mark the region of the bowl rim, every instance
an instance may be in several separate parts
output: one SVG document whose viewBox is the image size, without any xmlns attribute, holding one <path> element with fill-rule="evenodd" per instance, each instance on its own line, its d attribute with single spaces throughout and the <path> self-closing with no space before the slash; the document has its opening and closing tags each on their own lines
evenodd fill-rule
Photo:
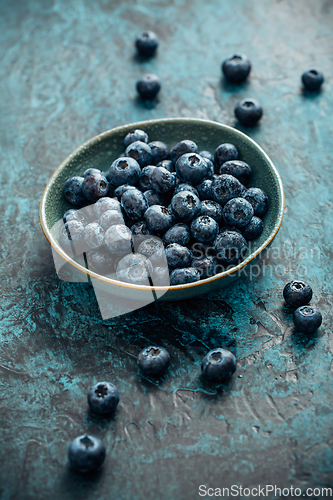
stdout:
<svg viewBox="0 0 333 500">
<path fill-rule="evenodd" d="M 53 249 L 67 262 L 81 272 L 95 279 L 112 285 L 139 291 L 156 291 L 161 292 L 176 291 L 182 289 L 187 289 L 200 286 L 223 278 L 235 274 L 257 257 L 272 241 L 280 229 L 284 215 L 285 205 L 285 198 L 283 185 L 281 177 L 274 164 L 264 150 L 251 138 L 236 128 L 211 120 L 188 117 L 172 117 L 170 118 L 162 118 L 135 122 L 115 127 L 93 137 L 78 147 L 71 153 L 64 160 L 53 173 L 48 182 L 43 192 L 39 207 L 39 219 L 42 230 L 47 240 Z M 74 157 L 89 147 L 99 143 L 103 139 L 124 129 L 128 129 L 143 128 L 148 125 L 168 122 L 171 123 L 186 123 L 190 122 L 218 126 L 235 134 L 249 142 L 259 150 L 269 164 L 276 177 L 280 192 L 281 198 L 281 203 L 277 220 L 270 234 L 258 249 L 236 266 L 208 278 L 192 283 L 179 285 L 161 286 L 155 286 L 137 285 L 123 282 L 110 278 L 102 276 L 84 267 L 69 256 L 65 252 L 55 240 L 48 227 L 46 220 L 46 201 L 49 193 L 59 174 Z"/>
</svg>

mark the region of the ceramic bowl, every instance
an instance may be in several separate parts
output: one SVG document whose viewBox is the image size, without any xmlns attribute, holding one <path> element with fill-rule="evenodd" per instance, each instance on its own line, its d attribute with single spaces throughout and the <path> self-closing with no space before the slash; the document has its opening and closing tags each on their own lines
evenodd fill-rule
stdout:
<svg viewBox="0 0 333 500">
<path fill-rule="evenodd" d="M 153 300 L 174 300 L 185 299 L 204 294 L 229 284 L 243 273 L 247 273 L 249 268 L 274 239 L 281 225 L 284 211 L 284 197 L 282 181 L 278 172 L 271 160 L 258 144 L 241 132 L 228 126 L 212 121 L 189 118 L 167 118 L 129 124 L 109 130 L 91 139 L 78 148 L 59 166 L 50 179 L 43 194 L 40 205 L 40 221 L 42 229 L 52 248 L 55 262 L 59 277 L 68 281 L 89 281 L 111 295 L 136 300 L 148 300 L 153 292 Z M 264 230 L 260 237 L 251 242 L 251 247 L 245 258 L 240 264 L 210 278 L 191 284 L 166 287 L 153 287 L 127 284 L 98 274 L 87 269 L 83 260 L 77 261 L 67 255 L 59 245 L 57 224 L 66 210 L 72 208 L 63 196 L 63 186 L 69 177 L 82 174 L 87 168 L 94 167 L 107 172 L 111 163 L 124 151 L 123 141 L 126 134 L 134 128 L 144 129 L 148 134 L 150 141 L 159 140 L 164 141 L 171 148 L 180 141 L 186 138 L 196 142 L 200 150 L 214 151 L 219 144 L 227 142 L 235 145 L 239 152 L 239 159 L 246 161 L 251 167 L 253 172 L 250 185 L 261 188 L 267 193 L 269 200 L 269 209 L 264 218 Z"/>
</svg>

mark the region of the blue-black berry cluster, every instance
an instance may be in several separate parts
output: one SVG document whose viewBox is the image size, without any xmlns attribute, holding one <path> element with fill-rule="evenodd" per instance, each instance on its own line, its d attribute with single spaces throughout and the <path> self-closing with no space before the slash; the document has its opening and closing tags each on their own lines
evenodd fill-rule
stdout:
<svg viewBox="0 0 333 500">
<path fill-rule="evenodd" d="M 303 333 L 312 333 L 318 329 L 322 322 L 322 316 L 320 310 L 316 307 L 310 304 L 313 294 L 311 286 L 303 280 L 292 280 L 286 284 L 283 290 L 283 295 L 285 300 L 288 305 L 296 309 L 293 316 L 294 324 L 297 330 Z"/>
</svg>

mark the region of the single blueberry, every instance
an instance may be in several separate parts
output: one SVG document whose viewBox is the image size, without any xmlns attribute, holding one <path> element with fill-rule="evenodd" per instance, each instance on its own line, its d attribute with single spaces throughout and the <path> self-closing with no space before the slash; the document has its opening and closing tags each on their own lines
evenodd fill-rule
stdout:
<svg viewBox="0 0 333 500">
<path fill-rule="evenodd" d="M 129 228 L 124 225 L 114 225 L 109 228 L 105 233 L 104 243 L 107 249 L 112 253 L 120 256 L 128 254 L 132 252 L 132 234 Z"/>
<path fill-rule="evenodd" d="M 238 160 L 232 160 L 226 162 L 221 165 L 220 170 L 220 174 L 228 174 L 233 176 L 237 178 L 243 185 L 247 185 L 250 179 L 252 172 L 251 167 L 246 163 L 242 161 Z"/>
<path fill-rule="evenodd" d="M 190 230 L 192 235 L 195 240 L 203 243 L 207 243 L 216 239 L 219 229 L 218 223 L 212 218 L 206 215 L 201 215 L 193 220 L 191 224 Z"/>
<path fill-rule="evenodd" d="M 262 189 L 258 188 L 249 188 L 244 195 L 244 199 L 248 201 L 253 207 L 254 211 L 254 215 L 261 218 L 265 215 L 268 209 L 268 204 L 269 200 L 266 194 Z"/>
<path fill-rule="evenodd" d="M 188 183 L 180 183 L 175 187 L 173 195 L 175 195 L 182 191 L 189 191 L 196 195 L 198 198 L 199 196 L 199 194 L 197 188 Z"/>
<path fill-rule="evenodd" d="M 100 274 L 105 275 L 111 273 L 113 270 L 114 259 L 108 251 L 101 249 L 97 250 L 89 250 L 86 254 L 89 269 L 90 269 Z"/>
<path fill-rule="evenodd" d="M 125 152 L 127 156 L 132 158 L 142 167 L 146 166 L 150 164 L 152 159 L 151 149 L 148 144 L 145 143 L 140 141 L 137 141 L 132 143 L 126 148 L 126 152 Z"/>
<path fill-rule="evenodd" d="M 118 158 L 111 164 L 108 177 L 111 183 L 116 186 L 124 185 L 125 184 L 132 185 L 136 184 L 140 177 L 141 171 L 139 163 L 135 159 L 131 157 L 125 157 L 123 158 Z M 136 142 L 131 144 L 136 144 L 140 141 Z M 130 144 L 129 149 L 132 146 Z M 140 144 L 145 144 L 144 142 Z"/>
<path fill-rule="evenodd" d="M 61 227 L 59 237 L 59 243 L 62 248 L 70 255 L 74 254 L 79 255 L 84 249 L 84 242 L 83 237 L 84 231 L 86 226 L 80 221 L 74 220 L 69 221 Z"/>
<path fill-rule="evenodd" d="M 150 57 L 153 56 L 158 46 L 159 42 L 157 35 L 153 32 L 148 30 L 144 31 L 137 36 L 135 43 L 136 48 L 140 54 L 146 57 Z"/>
<path fill-rule="evenodd" d="M 152 234 L 150 229 L 146 222 L 142 221 L 140 221 L 136 223 L 131 227 L 131 231 L 133 236 L 134 244 L 135 248 L 137 248 L 140 243 L 148 236 Z"/>
<path fill-rule="evenodd" d="M 161 80 L 157 75 L 148 73 L 142 76 L 136 83 L 136 88 L 139 94 L 142 99 L 149 100 L 155 98 L 161 88 Z"/>
<path fill-rule="evenodd" d="M 312 91 L 318 91 L 324 81 L 324 78 L 322 73 L 317 70 L 313 69 L 304 72 L 301 78 L 304 86 L 307 90 Z"/>
<path fill-rule="evenodd" d="M 223 174 L 215 177 L 212 182 L 211 189 L 212 196 L 215 201 L 223 206 L 230 200 L 234 198 L 242 197 L 247 189 L 239 182 L 239 180 L 231 175 Z"/>
<path fill-rule="evenodd" d="M 116 188 L 114 192 L 114 197 L 116 197 L 120 203 L 120 201 L 122 196 L 126 190 L 130 189 L 134 190 L 139 189 L 136 187 L 131 185 L 125 184 Z"/>
<path fill-rule="evenodd" d="M 64 195 L 67 201 L 73 205 L 78 206 L 82 204 L 86 199 L 85 195 L 82 188 L 84 180 L 83 177 L 74 176 L 76 177 L 69 178 L 66 182 L 64 186 Z"/>
<path fill-rule="evenodd" d="M 170 172 L 166 169 L 162 167 L 158 167 L 151 173 L 150 180 L 151 188 L 160 193 L 165 193 L 173 189 L 175 185 L 176 178 L 174 174 Z"/>
<path fill-rule="evenodd" d="M 81 435 L 72 441 L 68 449 L 68 458 L 72 468 L 79 472 L 85 473 L 97 470 L 103 463 L 105 459 L 106 451 L 102 442 L 96 437 L 88 435 Z"/>
<path fill-rule="evenodd" d="M 83 210 L 71 209 L 67 211 L 66 211 L 64 215 L 63 216 L 63 221 L 64 223 L 75 220 L 84 223 L 82 224 L 86 224 L 88 223 L 88 219 Z"/>
<path fill-rule="evenodd" d="M 201 365 L 202 375 L 206 378 L 211 380 L 220 381 L 225 380 L 231 377 L 236 370 L 236 359 L 234 355 L 229 351 L 221 348 L 215 348 L 208 353 L 202 360 Z"/>
<path fill-rule="evenodd" d="M 139 185 L 143 192 L 144 191 L 148 190 L 151 188 L 150 181 L 152 172 L 154 171 L 156 167 L 152 165 L 148 165 L 143 168 L 140 175 Z"/>
<path fill-rule="evenodd" d="M 236 227 L 238 228 L 246 226 L 251 220 L 254 214 L 253 206 L 248 201 L 243 198 L 233 198 L 227 202 L 223 209 L 223 217 L 227 225 Z"/>
<path fill-rule="evenodd" d="M 211 200 L 212 198 L 211 185 L 212 187 L 212 180 L 210 179 L 205 179 L 203 182 L 196 186 L 199 196 L 201 200 Z"/>
<path fill-rule="evenodd" d="M 88 403 L 91 410 L 95 413 L 102 414 L 106 414 L 114 411 L 118 404 L 120 399 L 119 394 L 118 388 L 113 384 L 109 382 L 100 382 L 91 387 L 87 396 Z"/>
<path fill-rule="evenodd" d="M 171 208 L 173 213 L 179 220 L 188 221 L 192 220 L 199 214 L 201 207 L 201 203 L 199 199 L 196 195 L 191 192 L 187 191 L 182 191 L 173 196 L 171 203 Z"/>
<path fill-rule="evenodd" d="M 166 264 L 165 250 L 162 242 L 159 238 L 155 237 L 148 237 L 138 245 L 137 253 L 141 254 L 148 258 L 152 263 L 154 267 L 165 266 Z"/>
<path fill-rule="evenodd" d="M 160 375 L 165 372 L 168 367 L 170 363 L 170 355 L 165 348 L 153 345 L 145 348 L 139 353 L 137 361 L 139 369 L 146 375 Z"/>
<path fill-rule="evenodd" d="M 213 276 L 223 271 L 223 267 L 218 263 L 217 259 L 213 256 L 208 255 L 193 259 L 191 266 L 199 271 L 201 279 L 205 279 Z"/>
<path fill-rule="evenodd" d="M 251 64 L 247 57 L 241 54 L 235 54 L 223 61 L 222 66 L 222 71 L 226 79 L 231 83 L 240 83 L 246 80 L 250 72 L 251 68 Z"/>
<path fill-rule="evenodd" d="M 217 166 L 221 166 L 225 162 L 233 160 L 237 160 L 239 155 L 237 148 L 232 144 L 228 143 L 224 143 L 219 145 L 215 151 L 214 159 Z"/>
<path fill-rule="evenodd" d="M 236 117 L 241 124 L 245 126 L 252 126 L 256 125 L 261 118 L 263 114 L 263 110 L 259 103 L 254 99 L 245 99 L 239 102 L 238 102 L 235 108 L 234 112 Z"/>
<path fill-rule="evenodd" d="M 131 131 L 125 136 L 124 143 L 124 147 L 127 148 L 130 144 L 134 142 L 139 141 L 146 143 L 149 141 L 147 133 L 140 129 L 136 129 Z"/>
<path fill-rule="evenodd" d="M 200 281 L 200 274 L 198 270 L 192 267 L 189 267 L 185 268 L 181 268 L 175 269 L 171 272 L 170 277 L 170 285 L 173 286 L 177 285 L 193 283 L 199 281 Z"/>
<path fill-rule="evenodd" d="M 283 291 L 283 295 L 285 300 L 290 306 L 295 307 L 299 307 L 307 304 L 311 301 L 312 295 L 312 289 L 309 284 L 304 281 L 300 280 L 293 280 L 286 284 Z"/>
<path fill-rule="evenodd" d="M 93 172 L 86 175 L 82 184 L 82 191 L 86 198 L 91 201 L 94 202 L 103 197 L 107 196 L 109 187 L 109 184 L 103 172 L 97 173 Z"/>
<path fill-rule="evenodd" d="M 199 155 L 204 158 L 207 159 L 214 164 L 214 155 L 208 151 L 204 150 L 199 152 Z"/>
<path fill-rule="evenodd" d="M 103 212 L 97 222 L 103 229 L 105 231 L 110 227 L 113 225 L 125 224 L 124 219 L 121 213 L 117 210 L 108 210 L 105 212 Z"/>
<path fill-rule="evenodd" d="M 166 247 L 165 253 L 168 265 L 171 268 L 182 268 L 189 267 L 191 263 L 193 256 L 192 252 L 186 247 L 182 246 L 177 243 L 172 243 Z"/>
<path fill-rule="evenodd" d="M 168 172 L 175 172 L 175 167 L 172 161 L 167 159 L 162 161 L 161 161 L 155 166 L 160 167 L 162 167 L 168 170 L 170 171 Z"/>
<path fill-rule="evenodd" d="M 90 168 L 86 170 L 82 175 L 83 179 L 84 178 L 88 175 L 92 173 L 98 174 L 99 173 L 104 173 L 99 169 L 94 168 Z"/>
<path fill-rule="evenodd" d="M 294 324 L 297 330 L 303 333 L 311 333 L 317 330 L 320 326 L 322 322 L 322 316 L 320 311 L 317 307 L 310 305 L 305 305 L 300 307 L 295 311 L 293 316 Z"/>
<path fill-rule="evenodd" d="M 221 224 L 223 216 L 223 210 L 220 204 L 214 201 L 207 199 L 209 200 L 206 200 L 202 201 L 201 205 L 200 216 L 208 216 L 212 218 L 219 224 Z"/>
<path fill-rule="evenodd" d="M 145 190 L 144 194 L 148 202 L 149 206 L 156 205 L 164 205 L 164 199 L 162 194 L 155 191 L 151 189 L 150 189 L 146 191 Z"/>
<path fill-rule="evenodd" d="M 150 149 L 151 147 L 151 152 L 154 164 L 158 164 L 160 162 L 168 159 L 170 154 L 169 151 L 168 146 L 164 143 L 160 141 L 154 141 L 149 143 Z"/>
<path fill-rule="evenodd" d="M 153 282 L 154 286 L 170 286 L 170 284 L 169 271 L 167 266 L 158 266 L 160 267 L 155 267 L 153 270 Z"/>
<path fill-rule="evenodd" d="M 101 247 L 104 243 L 104 236 L 105 234 L 103 228 L 96 222 L 95 222 L 87 224 L 84 229 L 83 238 L 89 249 L 96 249 Z"/>
<path fill-rule="evenodd" d="M 177 144 L 173 147 L 170 153 L 170 157 L 174 164 L 175 164 L 179 157 L 187 153 L 197 153 L 198 151 L 198 147 L 196 143 L 190 140 L 182 140 Z"/>
<path fill-rule="evenodd" d="M 143 285 L 150 286 L 150 279 L 153 273 L 153 267 L 151 263 L 148 258 L 141 254 L 130 254 L 123 257 L 118 263 L 116 269 L 116 275 L 118 280 L 121 281 L 138 285 Z"/>
<path fill-rule="evenodd" d="M 152 205 L 145 211 L 144 216 L 145 221 L 153 232 L 159 233 L 163 233 L 167 231 L 172 226 L 173 222 L 173 217 L 171 212 L 165 207 L 161 205 Z"/>
<path fill-rule="evenodd" d="M 228 265 L 234 264 L 244 259 L 245 254 L 247 250 L 247 243 L 244 237 L 240 233 L 231 230 L 227 230 L 220 233 L 215 240 L 213 244 L 216 254 L 217 258 L 223 262 Z"/>
<path fill-rule="evenodd" d="M 121 204 L 128 217 L 133 220 L 140 220 L 143 216 L 149 206 L 147 200 L 142 192 L 138 190 L 126 190 L 121 198 Z"/>
<path fill-rule="evenodd" d="M 97 219 L 105 212 L 111 210 L 115 210 L 121 213 L 121 207 L 120 203 L 116 200 L 112 198 L 106 197 L 104 197 L 97 201 L 93 206 L 93 208 L 94 214 Z"/>
<path fill-rule="evenodd" d="M 189 183 L 195 185 L 200 184 L 208 176 L 210 169 L 209 165 L 206 159 L 195 153 L 186 153 L 179 157 L 176 163 L 176 169 L 177 175 L 181 181 Z"/>
<path fill-rule="evenodd" d="M 164 234 L 163 239 L 164 244 L 167 246 L 173 243 L 177 243 L 180 245 L 185 246 L 189 243 L 190 239 L 190 232 L 189 228 L 186 224 L 182 223 L 178 223 L 173 226 Z"/>
<path fill-rule="evenodd" d="M 252 240 L 257 238 L 262 233 L 263 229 L 263 221 L 259 218 L 255 216 L 254 216 L 246 226 L 242 227 L 242 233 L 246 240 Z"/>
<path fill-rule="evenodd" d="M 215 256 L 215 249 L 213 246 L 214 242 L 212 243 L 205 244 L 205 243 L 198 242 L 194 242 L 191 246 L 190 248 L 193 254 L 194 258 L 195 259 L 199 259 L 203 257 L 214 256 Z"/>
</svg>

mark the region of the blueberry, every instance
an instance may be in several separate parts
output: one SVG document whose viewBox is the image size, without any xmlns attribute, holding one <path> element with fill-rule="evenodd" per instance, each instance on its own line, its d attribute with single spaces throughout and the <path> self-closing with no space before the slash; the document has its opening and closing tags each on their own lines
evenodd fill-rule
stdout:
<svg viewBox="0 0 333 500">
<path fill-rule="evenodd" d="M 139 353 L 137 363 L 138 361 L 138 366 L 142 373 L 146 375 L 159 375 L 166 371 L 170 363 L 170 355 L 165 348 L 153 345 L 145 348 Z"/>
<path fill-rule="evenodd" d="M 250 72 L 251 68 L 251 64 L 247 57 L 241 54 L 236 54 L 232 56 L 223 61 L 222 66 L 222 71 L 226 79 L 231 83 L 240 83 L 246 80 Z"/>
<path fill-rule="evenodd" d="M 199 155 L 204 158 L 207 159 L 214 164 L 214 155 L 208 151 L 204 150 L 199 152 Z"/>
<path fill-rule="evenodd" d="M 155 267 L 153 270 L 153 282 L 154 286 L 170 286 L 170 284 L 169 271 L 167 266 L 158 266 L 160 267 Z"/>
<path fill-rule="evenodd" d="M 126 190 L 121 198 L 121 204 L 128 217 L 134 220 L 140 220 L 143 216 L 149 206 L 147 200 L 142 192 L 138 190 Z"/>
<path fill-rule="evenodd" d="M 257 101 L 253 99 L 245 99 L 239 102 L 238 102 L 235 108 L 234 112 L 236 117 L 241 124 L 245 126 L 252 126 L 256 125 L 261 118 L 263 114 L 263 109 Z"/>
<path fill-rule="evenodd" d="M 92 173 L 98 174 L 100 173 L 104 173 L 99 169 L 94 168 L 90 168 L 86 170 L 82 175 L 83 179 L 84 178 L 88 175 Z"/>
<path fill-rule="evenodd" d="M 160 141 L 154 141 L 149 143 L 151 150 L 153 161 L 154 164 L 158 164 L 160 162 L 168 159 L 170 154 L 169 151 L 168 146 L 164 143 Z"/>
<path fill-rule="evenodd" d="M 122 158 L 118 158 L 111 164 L 108 177 L 110 181 L 113 185 L 118 186 L 125 184 L 133 185 L 136 184 L 140 177 L 141 171 L 139 163 L 132 157 L 126 157 Z M 127 149 L 131 148 L 132 144 L 146 144 L 139 141 L 136 142 L 130 144 Z"/>
<path fill-rule="evenodd" d="M 129 189 L 139 189 L 136 187 L 131 185 L 125 184 L 124 185 L 117 187 L 114 192 L 114 196 L 120 201 L 122 196 L 126 190 L 127 191 Z"/>
<path fill-rule="evenodd" d="M 201 279 L 205 279 L 213 276 L 223 271 L 223 266 L 219 265 L 217 259 L 213 256 L 208 255 L 193 259 L 191 266 L 199 271 Z"/>
<path fill-rule="evenodd" d="M 104 243 L 104 236 L 105 234 L 103 228 L 96 222 L 92 222 L 85 226 L 84 232 L 83 234 L 83 238 L 85 242 L 90 249 L 96 249 L 101 247 Z"/>
<path fill-rule="evenodd" d="M 82 191 L 86 198 L 91 201 L 94 202 L 103 197 L 107 196 L 108 192 L 109 186 L 108 182 L 103 172 L 97 173 L 93 172 L 86 175 L 82 184 Z"/>
<path fill-rule="evenodd" d="M 149 100 L 155 98 L 161 88 L 161 81 L 157 75 L 153 74 L 144 74 L 136 83 L 136 88 L 139 94 L 142 99 Z"/>
<path fill-rule="evenodd" d="M 245 238 L 245 239 L 250 240 L 256 239 L 262 233 L 263 229 L 263 223 L 261 219 L 255 216 L 254 216 L 246 226 L 242 228 L 242 233 Z"/>
<path fill-rule="evenodd" d="M 198 198 L 199 196 L 198 190 L 195 187 L 190 184 L 186 183 L 179 183 L 176 187 L 173 194 L 175 195 L 183 191 L 189 191 L 196 195 Z"/>
<path fill-rule="evenodd" d="M 205 179 L 203 182 L 196 186 L 197 188 L 198 193 L 201 200 L 211 200 L 212 198 L 211 185 L 212 187 L 212 180 L 210 179 Z"/>
<path fill-rule="evenodd" d="M 220 381 L 225 380 L 231 377 L 236 370 L 236 359 L 234 355 L 229 351 L 221 348 L 215 348 L 208 353 L 202 360 L 201 365 L 202 375 L 206 378 L 212 380 Z"/>
<path fill-rule="evenodd" d="M 87 396 L 88 403 L 91 410 L 95 413 L 102 414 L 106 414 L 114 411 L 119 403 L 119 392 L 117 387 L 113 384 L 109 382 L 100 382 L 91 387 Z"/>
<path fill-rule="evenodd" d="M 238 160 L 232 160 L 226 162 L 221 165 L 220 170 L 220 174 L 228 174 L 233 176 L 237 178 L 243 185 L 247 185 L 250 179 L 252 172 L 251 167 L 246 163 L 242 161 Z"/>
<path fill-rule="evenodd" d="M 87 224 L 88 222 L 88 220 L 85 214 L 82 210 L 71 209 L 67 211 L 66 211 L 64 215 L 63 216 L 63 221 L 64 223 L 75 220 L 84 223 L 82 224 Z"/>
<path fill-rule="evenodd" d="M 194 194 L 188 191 L 182 191 L 173 196 L 171 203 L 171 208 L 174 215 L 179 219 L 185 221 L 189 221 L 196 217 L 199 213 L 201 208 L 201 203 L 198 197 Z"/>
<path fill-rule="evenodd" d="M 212 182 L 211 190 L 213 199 L 217 202 L 223 206 L 230 200 L 234 198 L 241 197 L 244 195 L 246 189 L 239 181 L 239 180 L 232 176 L 227 174 L 223 174 L 215 177 Z"/>
<path fill-rule="evenodd" d="M 140 54 L 147 57 L 151 57 L 155 52 L 157 48 L 159 43 L 157 35 L 153 32 L 148 30 L 143 32 L 137 36 L 135 43 L 135 45 L 137 49 Z"/>
<path fill-rule="evenodd" d="M 96 470 L 102 465 L 105 459 L 106 451 L 104 445 L 98 438 L 87 435 L 81 435 L 72 441 L 68 449 L 68 456 L 71 467 L 77 471 L 84 473 Z"/>
<path fill-rule="evenodd" d="M 173 217 L 170 211 L 166 207 L 159 205 L 153 205 L 148 208 L 144 214 L 144 219 L 152 231 L 158 233 L 163 233 L 167 231 L 171 227 L 173 223 Z"/>
<path fill-rule="evenodd" d="M 233 198 L 227 202 L 223 209 L 223 216 L 225 221 L 227 225 L 233 226 L 238 228 L 246 226 L 251 220 L 254 214 L 253 206 L 248 201 L 243 198 Z"/>
<path fill-rule="evenodd" d="M 304 333 L 311 333 L 318 329 L 322 322 L 322 316 L 320 311 L 317 307 L 309 305 L 305 305 L 300 307 L 295 311 L 293 316 L 294 324 L 297 330 Z"/>
<path fill-rule="evenodd" d="M 162 194 L 160 193 L 158 193 L 151 189 L 145 191 L 144 194 L 148 202 L 149 206 L 156 205 L 164 205 L 164 199 Z"/>
<path fill-rule="evenodd" d="M 243 259 L 245 254 L 247 250 L 247 243 L 244 237 L 240 233 L 231 230 L 221 231 L 215 240 L 213 245 L 216 252 L 217 258 L 229 265 L 234 264 L 238 262 Z"/>
<path fill-rule="evenodd" d="M 177 243 L 172 243 L 166 247 L 165 253 L 168 265 L 171 268 L 182 268 L 189 267 L 191 263 L 193 256 L 191 251 L 186 247 L 182 246 Z"/>
<path fill-rule="evenodd" d="M 286 284 L 283 291 L 283 295 L 285 300 L 290 306 L 295 307 L 299 307 L 307 304 L 311 301 L 312 295 L 312 288 L 305 282 L 301 280 L 293 280 Z"/>
<path fill-rule="evenodd" d="M 181 268 L 175 269 L 171 272 L 170 277 L 170 284 L 171 286 L 183 284 L 187 284 L 195 282 L 200 281 L 200 274 L 198 270 L 192 267 L 189 267 L 185 268 Z"/>
<path fill-rule="evenodd" d="M 176 179 L 174 174 L 170 172 L 166 169 L 162 167 L 157 167 L 159 168 L 155 168 L 150 177 L 150 182 L 152 189 L 160 193 L 165 193 L 171 190 L 175 187 L 175 183 Z"/>
<path fill-rule="evenodd" d="M 170 157 L 174 164 L 175 164 L 179 157 L 187 153 L 197 153 L 198 151 L 198 147 L 196 143 L 190 140 L 185 140 L 181 141 L 173 147 L 170 153 Z"/>
<path fill-rule="evenodd" d="M 101 217 L 98 219 L 98 223 L 103 229 L 105 231 L 110 227 L 113 225 L 125 224 L 124 219 L 121 213 L 117 210 L 106 210 L 108 211 L 102 213 Z"/>
<path fill-rule="evenodd" d="M 253 207 L 254 211 L 254 215 L 261 218 L 265 215 L 268 209 L 268 198 L 266 194 L 262 189 L 258 188 L 249 188 L 244 195 L 244 199 L 246 199 Z"/>
<path fill-rule="evenodd" d="M 195 153 L 186 153 L 179 157 L 176 163 L 176 171 L 178 176 L 181 181 L 189 183 L 195 185 L 200 184 L 208 176 L 209 172 L 209 167 L 208 163 L 204 158 L 199 155 Z"/>
<path fill-rule="evenodd" d="M 190 239 L 190 232 L 189 228 L 186 224 L 182 223 L 178 223 L 173 226 L 164 234 L 163 239 L 164 244 L 167 246 L 173 243 L 177 243 L 180 245 L 185 246 L 189 243 Z"/>
<path fill-rule="evenodd" d="M 201 204 L 200 216 L 208 216 L 212 218 L 219 224 L 222 222 L 223 212 L 223 210 L 220 204 L 214 201 L 210 200 L 203 200 Z"/>
<path fill-rule="evenodd" d="M 76 176 L 75 177 L 69 178 L 66 182 L 64 186 L 64 195 L 67 201 L 73 205 L 78 206 L 82 204 L 86 199 L 82 189 L 84 178 Z"/>
<path fill-rule="evenodd" d="M 232 144 L 228 143 L 223 143 L 218 146 L 215 152 L 214 159 L 215 159 L 215 163 L 217 166 L 221 166 L 225 162 L 233 160 L 237 160 L 239 155 L 237 148 Z"/>
<path fill-rule="evenodd" d="M 112 198 L 106 197 L 104 197 L 97 201 L 93 206 L 94 215 L 98 218 L 105 212 L 111 210 L 115 210 L 121 213 L 121 207 L 120 203 L 116 200 Z"/>
<path fill-rule="evenodd" d="M 109 228 L 105 233 L 104 243 L 107 249 L 112 253 L 120 256 L 125 255 L 131 253 L 132 249 L 132 234 L 129 228 L 124 225 L 114 225 Z"/>
<path fill-rule="evenodd" d="M 118 280 L 121 281 L 138 285 L 143 285 L 150 286 L 150 279 L 153 272 L 153 268 L 151 263 L 148 258 L 143 255 L 136 253 L 138 254 L 131 254 L 127 255 L 120 260 L 117 265 L 116 270 L 116 275 Z"/>
<path fill-rule="evenodd" d="M 162 167 L 168 170 L 170 171 L 168 172 L 175 172 L 175 168 L 173 162 L 170 160 L 166 159 L 166 160 L 161 161 L 155 166 L 160 167 Z"/>
<path fill-rule="evenodd" d="M 73 221 L 69 221 L 61 227 L 59 237 L 59 244 L 66 252 L 70 254 L 74 254 L 79 255 L 83 250 L 84 246 L 84 242 L 83 237 L 85 226 L 81 221 L 71 220 Z"/>
<path fill-rule="evenodd" d="M 100 249 L 98 250 L 91 250 L 86 253 L 86 256 L 89 268 L 90 269 L 98 273 L 105 275 L 111 273 L 113 269 L 114 260 L 109 252 L 105 250 Z"/>
<path fill-rule="evenodd" d="M 192 221 L 190 229 L 191 229 L 191 233 L 194 239 L 200 242 L 205 243 L 212 241 L 216 238 L 219 228 L 218 223 L 212 218 L 206 215 L 201 215 Z"/>
<path fill-rule="evenodd" d="M 160 239 L 156 237 L 149 237 L 142 241 L 138 247 L 137 253 L 141 254 L 148 258 L 152 263 L 154 267 L 163 266 L 166 262 L 164 245 Z"/>
<path fill-rule="evenodd" d="M 144 221 L 140 221 L 136 223 L 131 227 L 131 231 L 133 235 L 134 242 L 136 247 L 148 236 L 152 234 L 150 229 L 148 225 Z"/>
<path fill-rule="evenodd" d="M 130 144 L 134 142 L 139 141 L 143 142 L 147 144 L 149 139 L 147 133 L 140 129 L 136 129 L 131 131 L 125 136 L 124 143 L 124 147 L 127 148 Z"/>
<path fill-rule="evenodd" d="M 191 250 L 195 259 L 198 259 L 202 257 L 213 256 L 215 256 L 215 250 L 212 244 L 206 244 L 199 242 L 194 242 L 191 246 Z"/>
<path fill-rule="evenodd" d="M 146 166 L 150 164 L 152 159 L 151 149 L 149 145 L 145 143 L 140 141 L 137 141 L 132 143 L 126 148 L 126 152 L 125 152 L 127 156 L 132 158 L 142 167 Z"/>
<path fill-rule="evenodd" d="M 143 168 L 141 172 L 140 177 L 139 183 L 140 187 L 143 191 L 149 190 L 151 188 L 150 181 L 151 175 L 153 171 L 154 171 L 156 167 L 152 165 L 148 165 Z"/>
<path fill-rule="evenodd" d="M 305 88 L 310 91 L 318 91 L 324 81 L 324 78 L 322 73 L 314 69 L 313 69 L 306 71 L 302 76 L 302 81 Z"/>
</svg>

